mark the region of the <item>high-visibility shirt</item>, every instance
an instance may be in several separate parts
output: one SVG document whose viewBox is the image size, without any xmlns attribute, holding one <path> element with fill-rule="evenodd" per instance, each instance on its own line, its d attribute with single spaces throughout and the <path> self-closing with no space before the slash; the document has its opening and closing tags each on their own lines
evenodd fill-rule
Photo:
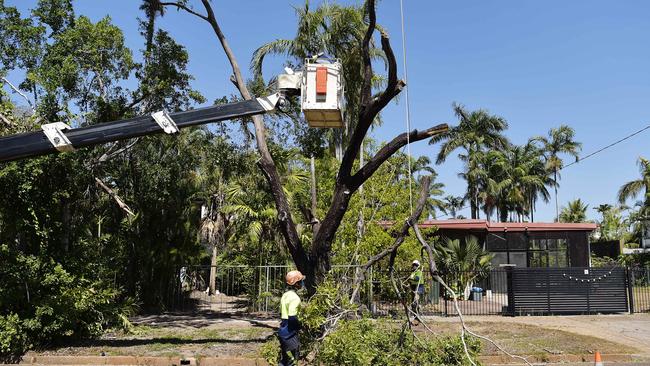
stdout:
<svg viewBox="0 0 650 366">
<path fill-rule="evenodd" d="M 301 301 L 299 297 L 294 290 L 287 290 L 281 298 L 281 319 L 289 319 L 290 316 L 297 316 L 298 311 Z"/>
<path fill-rule="evenodd" d="M 414 291 L 418 291 L 420 294 L 424 292 L 424 281 L 422 269 L 419 266 L 417 269 L 412 272 L 409 278 L 412 290 Z"/>
<path fill-rule="evenodd" d="M 280 328 L 278 331 L 279 336 L 284 339 L 288 339 L 296 335 L 298 330 L 300 329 L 300 324 L 297 317 L 301 300 L 294 290 L 288 290 L 283 295 L 280 302 L 281 309 L 281 321 Z"/>
</svg>

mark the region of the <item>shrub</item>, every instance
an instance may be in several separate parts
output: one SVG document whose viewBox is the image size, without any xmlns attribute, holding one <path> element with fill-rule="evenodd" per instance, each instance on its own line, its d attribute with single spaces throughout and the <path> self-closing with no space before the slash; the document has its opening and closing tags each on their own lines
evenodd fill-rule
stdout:
<svg viewBox="0 0 650 366">
<path fill-rule="evenodd" d="M 9 252 L 7 246 L 0 246 L 0 262 L 4 263 L 0 271 L 0 359 L 8 360 L 21 355 L 28 349 L 84 338 L 100 336 L 104 329 L 114 325 L 129 326 L 125 316 L 129 311 L 124 306 L 115 304 L 118 291 L 102 281 L 93 281 L 73 275 L 52 260 L 47 260 L 14 252 Z"/>
</svg>

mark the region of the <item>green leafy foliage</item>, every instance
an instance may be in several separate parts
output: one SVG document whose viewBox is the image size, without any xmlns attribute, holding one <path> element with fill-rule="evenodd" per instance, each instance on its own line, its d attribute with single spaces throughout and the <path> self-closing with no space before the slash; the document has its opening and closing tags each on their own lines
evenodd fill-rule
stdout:
<svg viewBox="0 0 650 366">
<path fill-rule="evenodd" d="M 361 320 L 344 321 L 330 336 L 325 339 L 320 347 L 316 359 L 320 364 L 329 365 L 415 365 L 470 365 L 464 353 L 462 343 L 459 337 L 430 339 L 422 336 L 419 340 L 409 335 L 403 337 L 399 330 L 395 328 L 395 324 L 385 323 L 365 319 Z M 480 348 L 480 342 L 470 337 L 468 344 L 472 358 L 479 354 Z"/>
<path fill-rule="evenodd" d="M 3 264 L 0 273 L 1 284 L 0 289 L 0 327 L 0 357 L 7 358 L 20 354 L 33 345 L 41 345 L 57 343 L 72 339 L 77 339 L 100 336 L 105 328 L 116 325 L 124 325 L 120 316 L 129 310 L 115 302 L 118 292 L 108 283 L 99 279 L 93 280 L 76 276 L 66 271 L 60 263 L 31 255 L 24 255 L 10 249 L 8 245 L 1 245 L 0 250 L 0 260 Z"/>
</svg>

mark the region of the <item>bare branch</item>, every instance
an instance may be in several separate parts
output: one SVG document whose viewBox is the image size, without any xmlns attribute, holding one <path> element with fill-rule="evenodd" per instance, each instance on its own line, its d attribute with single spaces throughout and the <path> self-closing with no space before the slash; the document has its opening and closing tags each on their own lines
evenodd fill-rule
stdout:
<svg viewBox="0 0 650 366">
<path fill-rule="evenodd" d="M 95 177 L 95 181 L 99 187 L 103 189 L 116 203 L 127 215 L 131 216 L 135 216 L 135 215 L 129 207 L 129 206 L 125 204 L 119 196 L 99 178 Z"/>
<path fill-rule="evenodd" d="M 446 132 L 449 127 L 445 124 L 441 124 L 423 131 L 411 130 L 407 139 L 407 133 L 403 133 L 399 135 L 383 147 L 352 177 L 352 181 L 355 187 L 362 184 L 389 158 L 398 150 L 409 142 L 413 143 L 414 142 L 433 137 L 439 134 Z"/>
<path fill-rule="evenodd" d="M 10 86 L 11 89 L 16 93 L 26 100 L 33 112 L 36 112 L 35 107 L 31 100 L 22 92 L 14 85 L 7 79 L 4 77 L 2 77 L 2 81 Z"/>
<path fill-rule="evenodd" d="M 139 138 L 135 138 L 131 143 L 113 152 L 108 152 L 108 153 L 101 156 L 98 160 L 99 164 L 100 163 L 110 160 L 116 156 L 125 152 L 132 148 L 139 140 Z"/>
<path fill-rule="evenodd" d="M 386 87 L 384 91 L 372 101 L 371 105 L 364 111 L 369 114 L 373 121 L 375 117 L 395 96 L 397 96 L 406 84 L 402 80 L 398 80 L 397 75 L 397 65 L 395 56 L 390 44 L 389 35 L 383 31 L 381 33 L 381 39 L 382 49 L 386 56 L 388 67 L 388 78 Z"/>
<path fill-rule="evenodd" d="M 208 19 L 205 15 L 201 14 L 186 6 L 177 2 L 161 2 L 160 5 L 163 6 L 174 6 L 185 11 L 202 19 L 207 21 Z"/>
</svg>

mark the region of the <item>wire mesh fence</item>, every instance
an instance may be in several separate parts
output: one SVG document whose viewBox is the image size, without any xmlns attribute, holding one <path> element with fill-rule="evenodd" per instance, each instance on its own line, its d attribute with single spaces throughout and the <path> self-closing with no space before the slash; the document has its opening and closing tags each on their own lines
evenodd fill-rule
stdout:
<svg viewBox="0 0 650 366">
<path fill-rule="evenodd" d="M 186 266 L 179 269 L 169 291 L 170 295 L 167 304 L 169 310 L 188 311 L 210 311 L 222 313 L 244 313 L 259 316 L 272 316 L 278 313 L 280 297 L 285 290 L 284 277 L 291 267 L 282 265 L 248 266 L 219 265 L 211 272 L 215 279 L 214 293 L 210 289 L 211 266 Z M 506 272 L 502 269 L 495 269 L 487 273 L 479 274 L 468 272 L 457 273 L 453 276 L 443 275 L 446 281 L 459 296 L 459 306 L 463 314 L 474 315 L 495 315 L 505 313 L 508 304 Z M 365 275 L 360 285 L 360 290 L 356 300 L 363 309 L 368 311 L 374 316 L 397 316 L 403 309 L 403 300 L 410 306 L 414 299 L 414 294 L 409 283 L 410 271 L 396 271 L 392 277 L 387 269 L 371 268 Z M 457 315 L 451 296 L 435 282 L 425 269 L 424 274 L 424 292 L 418 297 L 419 312 L 423 315 L 437 315 L 450 316 Z M 354 280 L 358 267 L 352 266 L 333 266 L 330 276 L 338 283 L 350 285 Z"/>
</svg>

